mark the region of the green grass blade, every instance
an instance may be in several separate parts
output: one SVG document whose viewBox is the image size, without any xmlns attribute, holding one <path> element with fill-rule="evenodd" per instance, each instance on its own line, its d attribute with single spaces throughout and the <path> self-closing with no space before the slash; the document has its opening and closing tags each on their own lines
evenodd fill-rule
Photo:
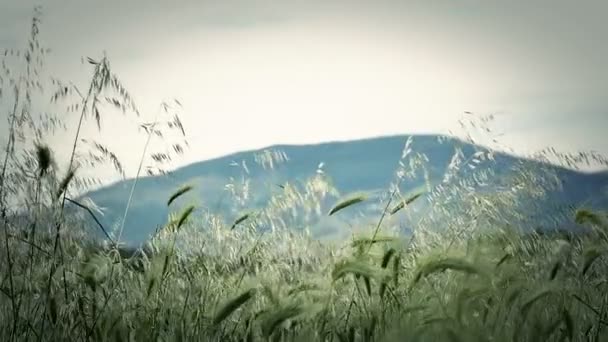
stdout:
<svg viewBox="0 0 608 342">
<path fill-rule="evenodd" d="M 171 195 L 167 203 L 167 206 L 169 206 L 177 199 L 186 193 L 192 190 L 194 188 L 190 185 L 186 185 L 179 189 L 174 193 Z"/>
<path fill-rule="evenodd" d="M 254 289 L 249 289 L 238 296 L 229 301 L 221 307 L 216 314 L 213 320 L 213 324 L 216 326 L 222 322 L 234 312 L 254 297 L 256 290 Z"/>
<path fill-rule="evenodd" d="M 359 195 L 345 200 L 341 202 L 336 205 L 330 210 L 329 215 L 330 216 L 338 212 L 339 211 L 356 204 L 364 201 L 368 198 L 367 197 L 363 195 Z"/>
<path fill-rule="evenodd" d="M 390 211 L 390 215 L 393 215 L 404 208 L 408 205 L 415 201 L 417 199 L 422 195 L 424 194 L 424 192 L 420 192 L 402 201 L 397 205 Z"/>
<path fill-rule="evenodd" d="M 250 214 L 245 214 L 236 219 L 235 221 L 231 227 L 231 230 L 234 230 L 236 226 L 248 219 L 250 216 Z"/>
<path fill-rule="evenodd" d="M 195 207 L 192 205 L 191 205 L 183 211 L 179 218 L 177 222 L 177 229 L 181 228 L 181 227 L 186 221 L 192 213 L 194 211 Z"/>
</svg>

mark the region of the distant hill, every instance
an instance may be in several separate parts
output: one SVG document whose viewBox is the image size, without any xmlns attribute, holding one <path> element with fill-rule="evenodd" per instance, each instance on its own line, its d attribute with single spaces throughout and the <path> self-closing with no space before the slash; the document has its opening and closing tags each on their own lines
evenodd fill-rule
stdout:
<svg viewBox="0 0 608 342">
<path fill-rule="evenodd" d="M 158 226 L 167 222 L 169 211 L 166 204 L 168 197 L 182 184 L 191 184 L 196 187 L 180 204 L 193 199 L 201 207 L 222 213 L 228 221 L 233 220 L 241 209 L 252 209 L 263 205 L 274 191 L 280 191 L 280 186 L 286 182 L 302 181 L 316 174 L 318 165 L 323 162 L 322 171 L 330 177 L 341 195 L 359 191 L 377 195 L 388 189 L 401 162 L 408 163 L 408 159 L 400 160 L 407 139 L 412 138 L 411 153 L 419 153 L 428 157 L 428 181 L 433 185 L 440 184 L 456 150 L 461 150 L 463 159 L 471 161 L 476 152 L 492 152 L 493 161 L 481 161 L 470 166 L 462 166 L 457 178 L 472 176 L 475 168 L 485 168 L 493 173 L 492 179 L 498 182 L 520 167 L 548 172 L 557 176 L 562 184 L 564 190 L 552 192 L 546 202 L 558 205 L 550 208 L 549 204 L 540 211 L 534 211 L 539 215 L 553 215 L 553 210 L 562 205 L 600 207 L 608 205 L 608 172 L 584 173 L 496 152 L 452 138 L 435 135 L 417 135 L 413 136 L 393 136 L 369 139 L 298 146 L 280 145 L 261 150 L 242 152 L 192 164 L 174 171 L 170 176 L 148 177 L 139 179 L 125 226 L 124 241 L 135 243 L 145 240 Z M 122 218 L 133 180 L 125 180 L 86 194 L 100 206 L 107 209 L 101 220 L 107 228 Z M 245 206 L 231 203 L 225 187 L 230 181 L 230 176 L 239 182 L 244 175 L 250 180 L 250 192 L 253 196 Z M 284 151 L 289 161 L 265 169 L 256 162 L 256 156 L 265 151 Z M 405 189 L 415 189 L 424 184 L 424 176 L 419 174 L 401 185 Z M 325 200 L 322 207 L 325 214 L 336 198 Z M 494 187 L 493 183 L 479 191 L 492 192 Z M 522 209 L 527 204 L 522 201 Z"/>
</svg>

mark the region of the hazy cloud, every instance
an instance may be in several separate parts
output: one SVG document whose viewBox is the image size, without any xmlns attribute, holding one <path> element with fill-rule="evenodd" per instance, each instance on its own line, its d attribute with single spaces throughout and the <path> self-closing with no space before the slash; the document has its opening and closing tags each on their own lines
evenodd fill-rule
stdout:
<svg viewBox="0 0 608 342">
<path fill-rule="evenodd" d="M 608 150 L 603 138 L 604 127 L 608 127 L 608 105 L 604 96 L 608 85 L 608 45 L 604 44 L 608 31 L 605 16 L 608 11 L 607 1 L 475 1 L 319 0 L 297 1 L 142 1 L 92 1 L 59 0 L 43 2 L 43 39 L 54 51 L 47 64 L 52 72 L 85 83 L 88 71 L 79 62 L 80 56 L 98 56 L 104 49 L 147 116 L 153 114 L 161 98 L 178 96 L 186 106 L 184 121 L 189 128 L 192 146 L 187 162 L 234 151 L 277 143 L 301 143 L 397 133 L 442 131 L 453 128 L 464 110 L 502 113 L 498 123 L 508 134 L 503 138 L 521 152 L 551 144 L 562 148 Z M 34 1 L 4 1 L 0 3 L 0 47 L 12 48 L 26 41 Z M 113 127 L 103 135 L 128 160 L 134 161 L 144 142 L 134 139 L 125 128 Z"/>
</svg>

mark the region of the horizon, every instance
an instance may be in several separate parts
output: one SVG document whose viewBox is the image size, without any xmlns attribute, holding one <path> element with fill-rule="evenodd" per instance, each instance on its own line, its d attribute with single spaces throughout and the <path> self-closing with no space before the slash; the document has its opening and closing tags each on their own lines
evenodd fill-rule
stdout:
<svg viewBox="0 0 608 342">
<path fill-rule="evenodd" d="M 408 137 L 413 137 L 415 146 L 416 137 L 442 137 L 459 140 L 467 144 L 471 144 L 476 147 L 487 148 L 494 152 L 521 159 L 526 160 L 536 161 L 566 170 L 590 176 L 597 175 L 608 175 L 608 165 L 600 165 L 600 162 L 594 167 L 585 167 L 585 165 L 578 165 L 579 168 L 574 168 L 552 160 L 539 160 L 530 155 L 519 154 L 508 151 L 495 150 L 490 147 L 475 143 L 468 142 L 461 138 L 456 136 L 450 136 L 446 134 L 421 133 L 419 134 L 399 134 L 371 137 L 366 137 L 357 139 L 328 141 L 306 144 L 275 144 L 253 149 L 241 150 L 206 159 L 195 161 L 178 167 L 170 171 L 176 171 L 196 165 L 219 160 L 242 154 L 261 152 L 265 150 L 277 149 L 282 152 L 283 148 L 317 147 L 322 145 L 343 144 L 362 142 L 381 139 L 392 139 Z M 134 176 L 121 179 L 119 178 L 111 180 L 104 184 L 87 189 L 78 196 L 102 189 L 111 187 L 121 183 L 126 183 L 137 178 Z M 149 175 L 140 175 L 138 179 L 159 177 L 159 175 L 147 176 Z M 312 167 L 318 161 L 311 161 Z M 289 159 L 289 153 L 286 153 L 287 158 Z M 320 163 L 326 163 L 324 160 Z M 416 150 L 414 145 L 414 151 Z"/>
<path fill-rule="evenodd" d="M 370 136 L 348 139 L 329 140 L 310 143 L 296 143 L 290 144 L 278 143 L 255 148 L 251 148 L 227 153 L 199 160 L 180 166 L 175 170 L 196 164 L 227 158 L 231 156 L 246 153 L 261 152 L 265 150 L 285 148 L 310 147 L 334 144 L 344 144 L 354 142 L 360 142 L 372 140 L 411 137 L 443 137 L 451 139 L 456 139 L 462 142 L 484 148 L 487 148 L 495 152 L 504 154 L 524 159 L 536 160 L 533 155 L 515 151 L 505 148 L 501 149 L 500 146 L 491 146 L 492 144 L 477 142 L 468 142 L 464 137 L 447 133 L 399 133 L 376 136 Z M 560 162 L 548 160 L 550 161 L 543 161 L 555 166 L 578 172 L 590 174 L 608 172 L 608 165 L 597 165 L 593 166 L 585 165 L 577 165 L 580 169 L 577 169 L 560 164 Z M 605 154 L 601 157 L 608 157 Z M 563 151 L 556 150 L 558 153 Z M 531 151 L 535 153 L 540 151 Z M 595 151 L 586 151 L 589 152 L 597 152 Z"/>
</svg>

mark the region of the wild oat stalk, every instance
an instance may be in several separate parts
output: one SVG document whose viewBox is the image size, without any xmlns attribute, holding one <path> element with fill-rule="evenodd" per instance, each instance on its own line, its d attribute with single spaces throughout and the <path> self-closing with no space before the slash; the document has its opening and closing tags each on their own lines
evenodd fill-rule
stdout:
<svg viewBox="0 0 608 342">
<path fill-rule="evenodd" d="M 172 108 L 168 103 L 163 102 L 156 114 L 152 123 L 142 125 L 147 134 L 146 140 L 139 163 L 136 175 L 133 181 L 123 216 L 120 225 L 117 241 L 119 244 L 122 235 L 136 186 L 139 180 L 144 162 L 152 137 L 155 136 L 163 137 L 163 131 L 157 127 L 161 124 L 158 120 L 161 110 L 167 115 Z M 176 113 L 172 120 L 165 123 L 170 129 L 178 129 L 185 138 L 185 131 L 177 114 Z M 175 153 L 181 153 L 183 150 L 181 144 L 173 144 Z M 180 107 L 181 107 L 180 101 L 174 100 L 173 102 Z M 168 206 L 175 198 L 171 197 L 168 202 Z M 189 190 L 184 189 L 184 191 L 188 191 Z"/>
</svg>

